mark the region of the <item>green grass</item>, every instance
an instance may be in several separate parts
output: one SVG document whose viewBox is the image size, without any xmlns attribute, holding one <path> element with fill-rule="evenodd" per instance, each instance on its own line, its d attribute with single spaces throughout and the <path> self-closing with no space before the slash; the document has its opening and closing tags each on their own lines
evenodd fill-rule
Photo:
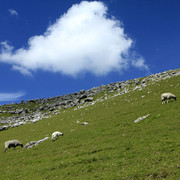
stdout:
<svg viewBox="0 0 180 180">
<path fill-rule="evenodd" d="M 76 110 L 71 109 L 61 110 L 59 114 L 51 118 L 42 120 L 36 123 L 26 125 L 0 132 L 0 170 L 1 174 L 0 179 L 64 179 L 118 179 L 176 179 L 180 179 L 180 121 L 180 75 L 154 84 L 146 87 L 141 91 L 136 90 L 95 104 L 82 109 Z M 37 146 L 31 149 L 25 150 L 19 147 L 15 150 L 11 149 L 4 153 L 4 141 L 12 139 L 18 139 L 25 145 L 28 141 L 38 140 L 50 135 L 57 130 L 63 132 L 64 136 L 55 141 L 48 140 Z M 160 95 L 164 92 L 172 92 L 177 96 L 177 100 L 167 104 L 161 104 Z M 152 115 L 147 118 L 135 124 L 134 122 L 138 117 L 150 114 Z M 83 126 L 77 123 L 77 119 L 81 122 L 88 121 L 89 125 Z"/>
</svg>

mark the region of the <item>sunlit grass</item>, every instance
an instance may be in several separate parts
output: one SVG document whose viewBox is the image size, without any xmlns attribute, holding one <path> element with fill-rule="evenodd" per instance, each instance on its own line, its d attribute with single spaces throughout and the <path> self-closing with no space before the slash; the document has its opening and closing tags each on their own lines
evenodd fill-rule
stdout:
<svg viewBox="0 0 180 180">
<path fill-rule="evenodd" d="M 180 175 L 179 152 L 180 154 L 180 135 L 179 131 L 180 125 L 180 103 L 179 99 L 180 95 L 180 77 L 177 76 L 154 84 L 146 87 L 141 91 L 138 90 L 106 100 L 99 102 L 92 106 L 76 110 L 72 109 L 61 110 L 59 114 L 51 118 L 42 120 L 35 123 L 26 125 L 0 132 L 0 170 L 1 174 L 0 179 L 128 179 L 179 179 Z M 4 152 L 4 141 L 12 139 L 18 139 L 25 144 L 33 140 L 35 141 L 51 135 L 51 133 L 58 130 L 65 134 L 53 143 L 50 139 L 31 149 L 25 150 L 17 146 L 16 150 L 8 149 L 7 153 Z M 171 92 L 177 96 L 177 101 L 161 105 L 160 94 L 164 92 Z M 134 122 L 138 117 L 150 114 L 152 115 L 136 124 Z M 86 121 L 90 123 L 82 127 L 81 123 Z M 99 99 L 101 95 L 104 96 L 105 92 L 95 98 Z M 112 93 L 107 95 L 112 97 Z M 79 125 L 76 120 L 80 121 Z"/>
</svg>

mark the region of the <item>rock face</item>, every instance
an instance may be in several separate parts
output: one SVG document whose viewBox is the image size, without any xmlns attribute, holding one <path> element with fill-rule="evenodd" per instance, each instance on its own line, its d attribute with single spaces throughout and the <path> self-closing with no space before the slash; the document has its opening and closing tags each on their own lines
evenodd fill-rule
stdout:
<svg viewBox="0 0 180 180">
<path fill-rule="evenodd" d="M 98 100 L 94 100 L 94 96 L 102 92 L 109 93 L 119 93 L 114 95 L 114 96 L 123 94 L 133 90 L 141 90 L 150 83 L 154 83 L 171 77 L 180 75 L 180 69 L 172 70 L 161 73 L 151 75 L 144 78 L 140 78 L 136 79 L 112 83 L 108 85 L 102 85 L 88 90 L 84 90 L 84 89 L 74 93 L 61 96 L 52 97 L 46 98 L 27 100 L 25 103 L 23 100 L 18 104 L 12 104 L 4 105 L 0 106 L 0 131 L 7 130 L 9 127 L 14 128 L 23 125 L 27 123 L 34 123 L 38 121 L 56 114 L 62 109 L 72 108 L 76 106 L 75 110 L 86 106 L 86 104 L 90 105 L 94 105 Z M 131 89 L 127 88 L 131 85 L 133 88 Z M 108 97 L 104 97 L 105 101 Z M 103 101 L 100 98 L 99 101 Z M 8 118 L 7 116 L 8 113 Z"/>
</svg>

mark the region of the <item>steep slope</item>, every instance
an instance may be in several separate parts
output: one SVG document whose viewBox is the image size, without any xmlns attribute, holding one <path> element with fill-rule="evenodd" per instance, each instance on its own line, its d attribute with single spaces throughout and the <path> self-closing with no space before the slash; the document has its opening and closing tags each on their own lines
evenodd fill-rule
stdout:
<svg viewBox="0 0 180 180">
<path fill-rule="evenodd" d="M 76 105 L 76 109 L 81 108 L 88 105 L 94 105 L 98 100 L 94 101 L 94 96 L 98 94 L 100 95 L 100 102 L 103 98 L 106 99 L 113 97 L 112 95 L 107 97 L 107 94 L 111 93 L 115 96 L 120 95 L 136 90 L 141 90 L 148 85 L 153 84 L 156 82 L 161 81 L 165 79 L 180 75 L 180 68 L 175 70 L 165 71 L 165 72 L 152 75 L 148 76 L 144 78 L 140 78 L 136 79 L 113 83 L 107 85 L 103 85 L 87 90 L 83 90 L 74 93 L 56 97 L 52 98 L 43 99 L 45 98 L 28 100 L 25 102 L 22 100 L 20 104 L 9 104 L 0 106 L 0 131 L 6 130 L 10 128 L 18 127 L 25 124 L 30 123 L 34 123 L 40 120 L 51 117 L 59 113 L 59 110 L 75 107 Z M 104 92 L 104 97 L 101 96 Z"/>
<path fill-rule="evenodd" d="M 179 122 L 180 116 L 180 76 L 174 76 L 151 81 L 149 80 L 156 75 L 136 80 L 131 80 L 126 88 L 122 88 L 123 84 L 121 82 L 121 88 L 108 88 L 116 86 L 106 86 L 105 90 L 93 96 L 93 101 L 89 102 L 85 102 L 74 107 L 65 109 L 60 109 L 57 114 L 41 121 L 24 125 L 17 128 L 11 128 L 6 131 L 0 131 L 0 170 L 2 179 L 99 179 L 161 179 L 165 178 L 170 179 L 179 179 L 180 175 L 179 170 L 180 166 L 179 162 L 180 144 Z M 19 147 L 15 150 L 10 149 L 4 154 L 4 141 L 11 139 L 18 139 L 25 144 L 33 140 L 38 140 L 50 135 L 57 130 L 63 132 L 64 136 L 54 142 L 48 140 L 33 148 L 26 150 Z M 171 92 L 177 96 L 177 100 L 167 104 L 161 104 L 160 94 L 164 92 Z M 136 119 L 150 113 L 150 116 L 137 123 L 133 123 Z M 88 122 L 88 125 L 82 126 L 81 122 Z"/>
</svg>

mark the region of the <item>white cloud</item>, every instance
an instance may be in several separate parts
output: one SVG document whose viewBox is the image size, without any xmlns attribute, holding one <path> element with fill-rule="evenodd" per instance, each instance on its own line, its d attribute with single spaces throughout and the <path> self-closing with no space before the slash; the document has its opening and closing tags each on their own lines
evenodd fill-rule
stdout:
<svg viewBox="0 0 180 180">
<path fill-rule="evenodd" d="M 23 92 L 16 92 L 14 93 L 0 93 L 0 101 L 16 101 L 20 99 L 21 97 L 25 95 L 25 93 Z"/>
<path fill-rule="evenodd" d="M 132 65 L 135 67 L 142 69 L 149 70 L 149 67 L 145 64 L 145 60 L 141 57 L 140 58 L 136 58 L 138 59 L 132 61 Z"/>
<path fill-rule="evenodd" d="M 107 18 L 107 7 L 102 2 L 96 1 L 90 2 L 84 1 L 79 4 L 74 5 L 53 24 L 49 26 L 43 35 L 35 36 L 29 38 L 27 49 L 21 48 L 13 52 L 13 47 L 6 42 L 1 43 L 2 48 L 0 55 L 0 61 L 6 63 L 12 64 L 14 70 L 17 70 L 24 74 L 29 75 L 35 70 L 41 69 L 41 70 L 53 72 L 59 72 L 68 75 L 75 76 L 81 73 L 88 72 L 97 75 L 104 75 L 112 71 L 120 71 L 127 68 L 131 64 L 129 56 L 130 56 L 130 49 L 132 48 L 133 40 L 128 37 L 124 32 L 124 29 L 120 21 L 119 21 L 114 18 Z M 138 63 L 140 60 L 133 60 L 135 67 L 145 68 L 145 63 Z"/>
<path fill-rule="evenodd" d="M 18 16 L 18 12 L 14 9 L 10 9 L 8 10 L 10 14 L 10 15 L 14 16 Z"/>
<path fill-rule="evenodd" d="M 15 65 L 13 65 L 12 68 L 12 70 L 16 70 L 20 72 L 25 75 L 32 76 L 32 73 L 27 69 L 21 66 Z"/>
<path fill-rule="evenodd" d="M 13 46 L 9 45 L 8 41 L 3 41 L 5 42 L 0 42 L 2 54 L 4 54 L 8 53 L 6 54 L 11 53 L 12 49 L 13 51 Z"/>
</svg>

